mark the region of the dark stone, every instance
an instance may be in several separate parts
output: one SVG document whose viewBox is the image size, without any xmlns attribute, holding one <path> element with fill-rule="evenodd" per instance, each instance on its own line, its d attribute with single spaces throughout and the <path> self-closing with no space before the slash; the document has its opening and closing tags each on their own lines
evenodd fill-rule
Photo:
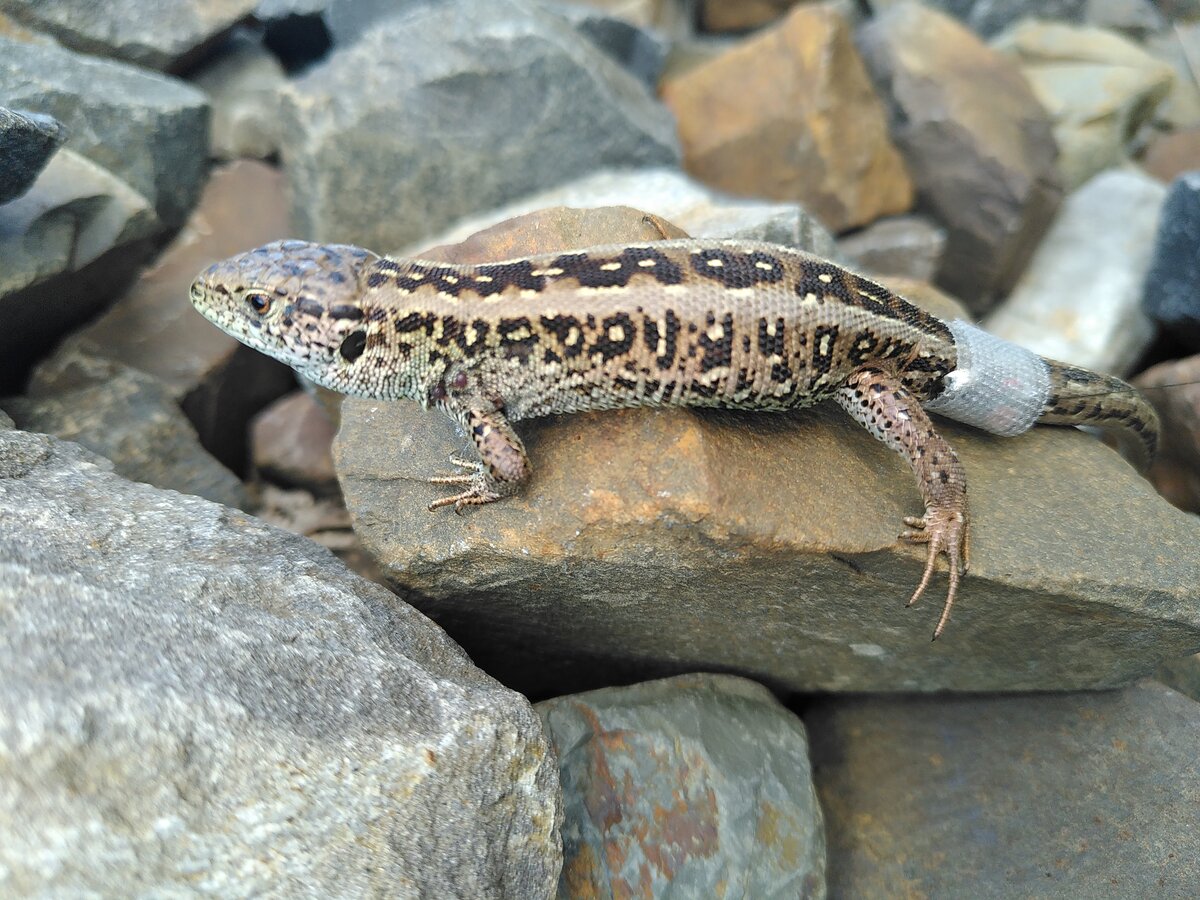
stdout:
<svg viewBox="0 0 1200 900">
<path fill-rule="evenodd" d="M 0 107 L 0 160 L 4 161 L 0 173 L 0 204 L 22 195 L 33 183 L 53 154 L 66 138 L 66 130 L 52 116 L 24 113 Z"/>
<path fill-rule="evenodd" d="M 1182 175 L 1172 183 L 1161 212 L 1153 259 L 1146 280 L 1142 303 L 1144 310 L 1161 326 L 1193 350 L 1200 350 L 1200 170 Z"/>
</svg>

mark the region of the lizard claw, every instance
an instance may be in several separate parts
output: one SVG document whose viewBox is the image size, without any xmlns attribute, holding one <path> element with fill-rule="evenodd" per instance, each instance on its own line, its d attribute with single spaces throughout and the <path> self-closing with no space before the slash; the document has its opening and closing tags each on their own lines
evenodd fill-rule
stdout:
<svg viewBox="0 0 1200 900">
<path fill-rule="evenodd" d="M 485 468 L 482 462 L 464 459 L 453 454 L 449 459 L 452 464 L 471 471 L 457 474 L 429 477 L 427 481 L 434 484 L 447 484 L 470 485 L 460 493 L 438 499 L 428 504 L 427 509 L 432 512 L 444 506 L 453 505 L 456 513 L 461 514 L 464 506 L 485 504 L 500 499 L 502 495 L 493 490 L 485 472 Z"/>
<path fill-rule="evenodd" d="M 917 602 L 930 582 L 935 569 L 938 556 L 943 554 L 947 556 L 950 568 L 948 593 L 941 616 L 933 633 L 934 641 L 940 636 L 948 621 L 962 575 L 967 572 L 969 565 L 969 535 L 968 522 L 964 510 L 951 506 L 928 509 L 925 517 L 905 517 L 904 521 L 910 528 L 899 535 L 900 539 L 910 543 L 928 545 L 925 569 L 919 584 L 906 605 L 911 607 Z"/>
</svg>

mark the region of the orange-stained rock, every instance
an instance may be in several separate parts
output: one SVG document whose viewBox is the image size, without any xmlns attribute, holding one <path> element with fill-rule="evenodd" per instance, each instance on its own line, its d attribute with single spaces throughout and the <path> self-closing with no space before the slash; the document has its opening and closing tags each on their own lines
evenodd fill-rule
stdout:
<svg viewBox="0 0 1200 900">
<path fill-rule="evenodd" d="M 699 19 L 702 29 L 709 32 L 735 32 L 748 30 L 766 25 L 780 18 L 798 0 L 702 0 L 699 11 Z"/>
<path fill-rule="evenodd" d="M 687 170 L 703 182 L 735 194 L 799 202 L 833 231 L 842 231 L 909 208 L 913 198 L 912 185 L 902 159 L 888 137 L 883 107 L 874 93 L 844 18 L 824 6 L 799 6 L 777 25 L 748 39 L 709 62 L 692 69 L 662 86 L 663 99 L 676 112 Z"/>
<path fill-rule="evenodd" d="M 1148 475 L 1161 494 L 1177 507 L 1192 512 L 1200 512 L 1200 354 L 1183 359 L 1161 363 L 1138 375 L 1133 381 L 1136 386 L 1145 390 L 1145 395 L 1155 407 L 1161 417 L 1162 435 L 1159 453 Z"/>
</svg>

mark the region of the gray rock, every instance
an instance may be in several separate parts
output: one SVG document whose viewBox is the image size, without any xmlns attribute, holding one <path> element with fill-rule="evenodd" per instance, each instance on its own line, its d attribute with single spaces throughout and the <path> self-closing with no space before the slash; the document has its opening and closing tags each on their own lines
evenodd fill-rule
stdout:
<svg viewBox="0 0 1200 900">
<path fill-rule="evenodd" d="M 28 190 L 51 157 L 66 138 L 65 128 L 52 117 L 35 113 L 29 114 L 0 107 L 0 159 L 4 159 L 4 166 L 0 173 L 0 204 L 16 198 Z"/>
<path fill-rule="evenodd" d="M 20 431 L 0 433 L 0 740 L 0 890 L 11 896 L 174 896 L 202 892 L 236 895 L 537 897 L 552 893 L 561 863 L 558 773 L 539 721 L 527 702 L 477 670 L 441 630 L 383 589 L 350 574 L 325 549 L 212 502 L 124 481 L 79 446 Z"/>
<path fill-rule="evenodd" d="M 1200 350 L 1200 172 L 1190 172 L 1173 181 L 1163 205 L 1152 257 L 1141 301 L 1144 311 L 1163 328 L 1195 350 Z"/>
<path fill-rule="evenodd" d="M 816 898 L 825 896 L 825 850 L 821 813 L 812 784 L 804 726 L 764 688 L 747 680 L 719 675 L 688 675 L 677 678 L 556 698 L 536 705 L 558 755 L 564 798 L 564 864 L 558 897 L 679 897 Z"/>
<path fill-rule="evenodd" d="M 106 361 L 109 372 L 103 380 L 52 396 L 37 398 L 10 398 L 3 403 L 21 430 L 48 433 L 64 440 L 75 441 L 113 462 L 116 473 L 128 479 L 201 497 L 230 506 L 249 509 L 249 498 L 240 480 L 201 447 L 195 430 L 161 381 L 113 361 Z"/>
<path fill-rule="evenodd" d="M 1200 883 L 1200 704 L 1159 685 L 1148 682 L 1119 693 L 997 698 L 839 699 L 819 702 L 805 713 L 819 795 L 826 818 L 830 896 L 865 898 L 912 896 L 1015 898 L 1022 897 L 1188 898 Z"/>
<path fill-rule="evenodd" d="M 1126 31 L 1139 35 L 1164 28 L 1165 22 L 1162 15 L 1151 0 L 920 0 L 923 4 L 954 15 L 979 34 L 991 38 L 1022 19 L 1031 18 L 1080 24 L 1089 24 Z M 886 10 L 907 0 L 869 0 L 870 6 L 877 11 Z"/>
<path fill-rule="evenodd" d="M 232 36 L 218 55 L 193 76 L 193 83 L 205 92 L 212 107 L 210 154 L 216 159 L 266 158 L 278 153 L 281 127 L 279 120 L 280 94 L 286 81 L 283 67 L 255 36 L 243 31 Z"/>
<path fill-rule="evenodd" d="M 665 38 L 628 20 L 595 7 L 564 2 L 542 2 L 545 8 L 563 17 L 578 31 L 643 82 L 651 92 L 655 90 L 665 67 L 669 46 Z"/>
<path fill-rule="evenodd" d="M 1166 190 L 1158 181 L 1133 169 L 1104 172 L 1070 195 L 1013 293 L 985 320 L 987 329 L 1004 338 L 1028 347 L 1041 355 L 1104 372 L 1127 374 L 1154 337 L 1154 327 L 1141 307 L 1144 283 L 1154 249 L 1155 233 Z"/>
<path fill-rule="evenodd" d="M 30 44 L 0 36 L 0 103 L 53 116 L 64 124 L 71 135 L 70 148 L 116 174 L 153 203 L 165 227 L 181 224 L 199 194 L 206 166 L 208 108 L 203 94 L 188 84 L 129 65 L 83 56 L 55 46 Z"/>
<path fill-rule="evenodd" d="M 665 168 L 640 169 L 600 171 L 552 189 L 528 195 L 506 205 L 459 222 L 443 233 L 407 248 L 407 252 L 419 252 L 424 246 L 458 242 L 497 223 L 547 207 L 562 206 L 592 208 L 611 206 L 631 206 L 664 218 L 694 237 L 762 240 L 801 248 L 831 258 L 836 252 L 832 235 L 798 204 L 754 202 L 728 196 L 704 186 L 678 170 Z"/>
<path fill-rule="evenodd" d="M 1170 131 L 1190 129 L 1200 125 L 1200 84 L 1195 67 L 1200 58 L 1200 22 L 1177 22 L 1171 29 L 1149 37 L 1144 44 L 1144 49 L 1163 62 L 1170 66 L 1174 74 L 1173 83 L 1166 99 L 1155 108 L 1155 123 L 1159 128 Z"/>
<path fill-rule="evenodd" d="M 178 70 L 194 60 L 202 48 L 252 12 L 258 0 L 162 0 L 149 4 L 130 3 L 125 0 L 0 0 L 0 10 L 33 29 L 50 34 L 67 47 L 95 56 L 112 57 L 152 69 Z"/>
<path fill-rule="evenodd" d="M 932 281 L 939 267 L 946 244 L 946 231 L 926 217 L 921 215 L 906 215 L 879 220 L 859 232 L 840 238 L 837 242 L 838 254 L 854 267 L 872 273 L 903 276 Z"/>
<path fill-rule="evenodd" d="M 679 157 L 672 118 L 632 76 L 558 18 L 519 0 L 459 0 L 384 20 L 298 80 L 287 94 L 284 157 L 295 195 L 295 218 L 301 235 L 317 239 L 333 238 L 378 249 L 393 249 L 433 233 L 458 218 L 605 166 L 671 163 Z"/>
</svg>

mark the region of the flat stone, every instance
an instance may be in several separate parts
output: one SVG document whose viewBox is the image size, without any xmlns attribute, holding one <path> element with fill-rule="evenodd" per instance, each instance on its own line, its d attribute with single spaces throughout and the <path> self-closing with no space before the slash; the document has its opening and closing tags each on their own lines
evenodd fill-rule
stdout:
<svg viewBox="0 0 1200 900">
<path fill-rule="evenodd" d="M 556 766 L 538 717 L 525 700 L 480 672 L 442 631 L 380 586 L 361 580 L 314 543 L 205 500 L 126 481 L 81 446 L 11 430 L 0 434 L 0 729 L 0 863 L 5 893 L 15 896 L 178 896 L 195 893 L 510 897 L 550 896 L 559 874 L 561 805 Z"/>
<path fill-rule="evenodd" d="M 947 634 L 931 646 L 929 639 L 946 583 L 942 573 L 918 610 L 903 609 L 924 564 L 920 551 L 897 542 L 901 518 L 919 511 L 918 493 L 902 461 L 831 405 L 790 415 L 640 409 L 543 419 L 517 425 L 532 458 L 533 479 L 519 496 L 456 514 L 425 510 L 446 488 L 423 480 L 451 469 L 447 458 L 468 445 L 448 418 L 415 405 L 347 398 L 333 455 L 355 530 L 389 582 L 443 624 L 496 677 L 536 697 L 703 669 L 742 674 L 785 691 L 1050 690 L 1123 685 L 1200 644 L 1200 523 L 1167 505 L 1115 452 L 1075 429 L 1038 428 L 1018 438 L 998 438 L 945 422 L 938 426 L 960 453 L 970 480 L 974 528 L 971 567 Z M 1120 521 L 1121 528 L 1097 529 L 1097 521 Z M 571 250 L 548 242 L 541 251 Z"/>
<path fill-rule="evenodd" d="M 1200 127 L 1158 135 L 1152 140 L 1140 161 L 1142 168 L 1149 174 L 1161 181 L 1168 183 L 1188 172 L 1200 170 Z"/>
<path fill-rule="evenodd" d="M 723 0 L 699 0 L 699 19 L 702 29 L 708 32 L 743 32 L 768 25 L 783 17 L 796 0 Z"/>
<path fill-rule="evenodd" d="M 1176 507 L 1200 514 L 1200 354 L 1183 359 L 1163 362 L 1148 369 L 1133 378 L 1133 384 L 1143 390 L 1158 412 L 1162 423 L 1162 435 L 1158 454 L 1151 467 L 1149 475 L 1157 490 Z"/>
<path fill-rule="evenodd" d="M 0 174 L 0 204 L 10 201 L 28 190 L 51 157 L 66 138 L 65 128 L 53 117 L 37 114 L 29 114 L 0 107 L 0 156 L 6 163 Z"/>
<path fill-rule="evenodd" d="M 253 466 L 259 477 L 279 485 L 303 487 L 322 497 L 337 496 L 338 488 L 332 458 L 331 447 L 336 428 L 319 402 L 308 392 L 296 391 L 274 402 L 255 417 L 251 425 L 251 443 Z"/>
<path fill-rule="evenodd" d="M 836 253 L 833 239 L 826 229 L 800 206 L 792 203 L 765 203 L 737 199 L 709 189 L 677 170 L 661 168 L 632 170 L 610 170 L 597 172 L 547 191 L 531 194 L 488 212 L 462 220 L 445 232 L 404 249 L 406 253 L 415 253 L 430 245 L 457 243 L 499 223 L 548 207 L 579 207 L 590 208 L 623 206 L 642 209 L 674 224 L 693 237 L 768 241 L 802 248 L 829 258 Z"/>
<path fill-rule="evenodd" d="M 230 506 L 249 509 L 249 498 L 240 480 L 201 447 L 195 430 L 164 385 L 155 378 L 109 360 L 110 378 L 72 390 L 42 398 L 12 398 L 2 402 L 22 430 L 48 433 L 64 440 L 74 441 L 112 461 L 116 473 L 131 480 L 202 497 Z"/>
<path fill-rule="evenodd" d="M 907 1 L 870 21 L 858 32 L 858 45 L 879 92 L 889 105 L 892 136 L 904 156 L 923 203 L 947 229 L 947 243 L 936 281 L 980 314 L 1011 289 L 1052 219 L 1062 196 L 1056 165 L 1056 149 L 1050 120 L 1013 61 L 986 46 L 956 19 Z"/>
<path fill-rule="evenodd" d="M 1138 898 L 1191 896 L 1200 880 L 1200 774 L 1195 747 L 1200 738 L 1200 704 L 1165 687 L 1148 682 L 1118 693 L 992 698 L 841 698 L 817 702 L 805 712 L 818 788 L 827 823 L 829 896 L 890 899 L 902 891 L 909 896 L 1072 897 Z"/>
<path fill-rule="evenodd" d="M 1173 182 L 1162 206 L 1152 260 L 1147 274 L 1141 302 L 1146 313 L 1175 339 L 1194 350 L 1200 350 L 1200 171 L 1193 171 L 1182 176 Z"/>
<path fill-rule="evenodd" d="M 248 158 L 266 159 L 279 151 L 281 125 L 279 121 L 280 94 L 287 79 L 283 67 L 272 53 L 263 46 L 260 40 L 246 32 L 237 32 L 227 41 L 218 55 L 192 76 L 193 83 L 205 92 L 212 107 L 210 154 L 217 160 Z"/>
<path fill-rule="evenodd" d="M 117 175 L 152 202 L 165 228 L 181 224 L 197 199 L 206 173 L 208 139 L 207 128 L 208 107 L 202 92 L 182 82 L 130 65 L 81 55 L 53 45 L 27 43 L 0 36 L 0 94 L 6 106 L 47 114 L 62 122 L 71 136 L 70 148 Z"/>
<path fill-rule="evenodd" d="M 906 211 L 913 202 L 912 184 L 899 154 L 889 139 L 883 108 L 873 92 L 845 20 L 828 7 L 800 5 L 777 25 L 744 40 L 716 58 L 662 84 L 663 99 L 677 116 L 686 170 L 707 185 L 739 195 L 800 202 L 834 232 L 862 225 L 884 215 Z"/>
<path fill-rule="evenodd" d="M 803 723 L 762 687 L 747 680 L 720 675 L 699 674 L 551 699 L 536 705 L 558 755 L 564 797 L 564 864 L 559 897 L 717 897 L 735 885 L 737 894 L 747 897 L 825 897 L 825 851 L 821 814 L 811 780 Z"/>
<path fill-rule="evenodd" d="M 556 16 L 522 0 L 456 0 L 385 19 L 298 79 L 287 94 L 284 157 L 294 191 L 296 224 L 300 236 L 353 243 L 378 250 L 399 247 L 434 233 L 459 218 L 607 166 L 639 166 L 675 163 L 679 154 L 672 119 L 637 79 Z M 371 90 L 362 90 L 363 71 L 371 72 Z"/>
<path fill-rule="evenodd" d="M 1154 249 L 1155 234 L 1166 189 L 1157 181 L 1133 169 L 1104 172 L 1070 195 L 1013 293 L 986 319 L 986 329 L 1048 357 L 1103 372 L 1127 374 L 1154 338 L 1154 326 L 1141 307 L 1143 287 Z"/>
<path fill-rule="evenodd" d="M 920 0 L 923 4 L 959 18 L 974 32 L 988 38 L 995 36 L 1021 20 L 1029 18 L 1078 24 L 1088 24 L 1131 32 L 1140 36 L 1165 27 L 1164 18 L 1152 0 Z M 869 0 L 869 4 L 877 13 L 909 0 Z M 1160 0 L 1158 7 L 1170 4 L 1174 0 Z"/>
<path fill-rule="evenodd" d="M 837 243 L 838 254 L 854 267 L 870 273 L 901 275 L 931 281 L 938 270 L 947 240 L 946 231 L 924 215 L 906 215 L 879 220 L 861 231 L 840 238 Z"/>
<path fill-rule="evenodd" d="M 243 161 L 215 170 L 190 221 L 152 267 L 103 316 L 64 342 L 56 353 L 37 368 L 30 384 L 30 393 L 41 396 L 79 387 L 106 372 L 105 360 L 114 359 L 160 378 L 195 426 L 205 447 L 229 468 L 240 471 L 248 460 L 246 432 L 249 420 L 270 401 L 289 391 L 295 383 L 292 371 L 249 348 L 210 325 L 192 308 L 188 288 L 198 272 L 212 262 L 289 234 L 286 184 L 277 170 L 257 162 Z"/>
<path fill-rule="evenodd" d="M 137 4 L 116 0 L 0 0 L 0 9 L 29 27 L 51 35 L 64 45 L 82 53 L 119 59 L 152 69 L 177 71 L 195 60 L 205 46 L 252 12 L 258 0 L 164 0 L 151 4 Z"/>
<path fill-rule="evenodd" d="M 1175 78 L 1170 67 L 1126 39 L 1103 29 L 1026 20 L 997 38 L 992 45 L 1017 60 L 1031 88 L 1053 119 L 1055 139 L 1060 149 L 1058 167 L 1067 190 L 1080 186 L 1094 175 L 1127 159 L 1130 142 L 1169 92 Z"/>
</svg>

